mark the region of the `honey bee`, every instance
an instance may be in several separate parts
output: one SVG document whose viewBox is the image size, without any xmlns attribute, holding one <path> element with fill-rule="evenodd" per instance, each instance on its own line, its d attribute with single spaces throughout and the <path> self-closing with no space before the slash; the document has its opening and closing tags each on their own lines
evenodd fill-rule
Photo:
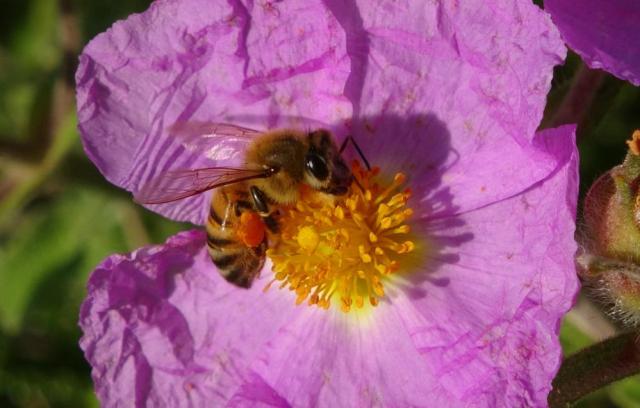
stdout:
<svg viewBox="0 0 640 408">
<path fill-rule="evenodd" d="M 332 195 L 344 195 L 356 180 L 342 156 L 347 143 L 351 142 L 366 165 L 370 166 L 352 136 L 347 137 L 339 148 L 329 130 L 321 129 L 307 132 L 298 130 L 284 129 L 263 132 L 230 124 L 210 124 L 209 134 L 246 139 L 247 143 L 243 167 L 215 167 L 170 171 L 162 174 L 143 187 L 134 197 L 141 204 L 158 204 L 175 201 L 215 188 L 206 224 L 208 253 L 223 277 L 229 282 L 243 288 L 249 288 L 263 266 L 268 242 L 267 230 L 273 234 L 279 233 L 278 216 L 280 206 L 294 203 L 300 199 L 301 188 L 309 188 Z"/>
</svg>

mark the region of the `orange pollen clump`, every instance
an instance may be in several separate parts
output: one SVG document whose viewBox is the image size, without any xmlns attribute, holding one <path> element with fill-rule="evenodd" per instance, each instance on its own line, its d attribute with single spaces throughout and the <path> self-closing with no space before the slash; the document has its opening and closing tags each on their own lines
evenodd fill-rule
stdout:
<svg viewBox="0 0 640 408">
<path fill-rule="evenodd" d="M 365 170 L 355 161 L 352 172 L 359 183 L 354 182 L 346 195 L 338 197 L 311 191 L 303 191 L 303 195 L 293 208 L 284 208 L 280 220 L 281 232 L 270 245 L 267 254 L 273 262 L 274 280 L 266 286 L 265 291 L 275 282 L 280 282 L 280 288 L 288 287 L 297 294 L 296 304 L 305 302 L 328 310 L 333 298 L 339 300 L 341 311 L 348 312 L 354 308 L 363 308 L 366 301 L 374 307 L 385 294 L 383 283 L 390 275 L 398 271 L 400 259 L 415 248 L 414 242 L 406 239 L 410 229 L 406 222 L 414 212 L 406 205 L 411 195 L 410 189 L 401 189 L 406 179 L 405 174 L 397 173 L 391 182 L 386 185 L 372 181 L 380 169 Z"/>
<path fill-rule="evenodd" d="M 249 247 L 257 247 L 263 242 L 265 234 L 265 226 L 260 215 L 254 212 L 248 211 L 241 213 L 239 225 L 236 231 L 239 240 Z"/>
</svg>

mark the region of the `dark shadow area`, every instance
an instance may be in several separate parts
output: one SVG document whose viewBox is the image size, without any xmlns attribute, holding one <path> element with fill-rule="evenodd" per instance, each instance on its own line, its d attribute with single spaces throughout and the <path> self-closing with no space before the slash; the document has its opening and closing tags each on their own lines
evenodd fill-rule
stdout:
<svg viewBox="0 0 640 408">
<path fill-rule="evenodd" d="M 325 5 L 329 8 L 345 33 L 346 46 L 346 50 L 351 62 L 350 73 L 344 88 L 344 94 L 353 105 L 353 117 L 359 117 L 362 98 L 362 93 L 370 56 L 370 41 L 369 34 L 365 28 L 361 14 L 355 1 L 333 0 L 324 0 Z"/>
<path fill-rule="evenodd" d="M 0 13 L 0 45 L 4 47 L 11 46 L 15 39 L 16 32 L 16 27 L 26 26 L 30 3 L 22 0 L 5 0 L 2 4 L 2 13 Z"/>
<path fill-rule="evenodd" d="M 125 2 L 115 2 L 108 0 L 93 0 L 89 2 L 75 0 L 71 3 L 82 17 L 81 22 L 82 38 L 91 38 L 104 31 L 110 27 L 114 22 L 120 19 L 124 19 L 132 13 L 138 13 L 147 9 L 151 3 L 151 0 L 129 0 Z"/>
<path fill-rule="evenodd" d="M 466 223 L 455 215 L 458 209 L 454 203 L 454 199 L 448 187 L 442 185 L 442 179 L 449 168 L 457 163 L 459 155 L 451 146 L 449 132 L 445 124 L 433 114 L 401 116 L 387 115 L 362 118 L 353 122 L 351 131 L 373 165 L 379 166 L 383 174 L 390 178 L 397 172 L 403 172 L 407 177 L 407 186 L 412 189 L 413 195 L 408 204 L 415 211 L 410 225 L 412 229 L 411 238 L 416 244 L 416 250 L 402 259 L 404 272 L 399 273 L 394 286 L 403 291 L 411 298 L 419 298 L 426 295 L 426 286 L 431 285 L 440 287 L 449 285 L 449 279 L 437 275 L 441 266 L 458 262 L 459 257 L 456 253 L 456 248 L 473 238 L 472 232 L 462 232 Z M 392 299 L 395 287 L 389 287 L 388 292 Z"/>
</svg>

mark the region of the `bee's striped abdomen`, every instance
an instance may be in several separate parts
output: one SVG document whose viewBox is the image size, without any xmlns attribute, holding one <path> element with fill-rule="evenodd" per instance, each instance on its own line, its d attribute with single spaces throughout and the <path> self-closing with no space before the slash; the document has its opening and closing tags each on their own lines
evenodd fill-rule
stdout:
<svg viewBox="0 0 640 408">
<path fill-rule="evenodd" d="M 248 288 L 264 264 L 265 254 L 267 246 L 266 238 L 258 247 L 249 247 L 240 242 L 236 234 L 236 229 L 239 224 L 239 217 L 235 207 L 236 201 L 231 200 L 232 192 L 222 187 L 214 192 L 206 225 L 208 251 L 214 263 L 223 277 L 228 281 L 239 286 Z"/>
</svg>

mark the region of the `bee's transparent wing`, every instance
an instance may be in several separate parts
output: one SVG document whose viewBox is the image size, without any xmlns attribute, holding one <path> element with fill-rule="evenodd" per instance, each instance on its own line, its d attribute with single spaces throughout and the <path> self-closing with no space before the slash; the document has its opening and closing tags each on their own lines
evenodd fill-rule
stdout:
<svg viewBox="0 0 640 408">
<path fill-rule="evenodd" d="M 218 160 L 222 158 L 228 159 L 244 151 L 251 140 L 263 132 L 261 131 L 231 124 L 224 123 L 193 121 L 177 122 L 167 129 L 169 134 L 173 136 L 186 148 L 191 151 L 200 153 L 212 160 Z"/>
<path fill-rule="evenodd" d="M 134 195 L 134 199 L 141 204 L 160 204 L 178 200 L 195 195 L 214 188 L 257 178 L 266 178 L 273 174 L 274 169 L 253 169 L 226 167 L 211 167 L 188 170 L 174 170 L 163 173 L 146 184 Z"/>
</svg>

